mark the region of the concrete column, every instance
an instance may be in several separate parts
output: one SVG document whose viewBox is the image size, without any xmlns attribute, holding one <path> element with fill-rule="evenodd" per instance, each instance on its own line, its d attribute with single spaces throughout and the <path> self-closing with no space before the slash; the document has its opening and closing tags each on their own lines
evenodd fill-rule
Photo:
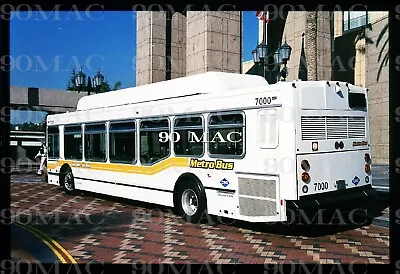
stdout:
<svg viewBox="0 0 400 274">
<path fill-rule="evenodd" d="M 172 40 L 171 38 L 172 43 L 171 56 L 171 79 L 185 76 L 186 72 L 186 17 L 180 13 L 174 13 L 172 19 Z"/>
<path fill-rule="evenodd" d="M 240 73 L 241 65 L 241 40 L 240 26 L 241 22 L 240 17 L 240 12 L 220 12 L 208 11 L 204 12 L 194 11 L 189 11 L 187 14 L 187 36 L 186 59 L 186 75 L 192 75 L 209 71 L 218 71 Z"/>
<path fill-rule="evenodd" d="M 355 85 L 363 87 L 365 87 L 365 74 L 366 70 L 365 63 L 365 49 L 366 51 L 365 44 L 365 39 L 360 39 L 356 44 L 356 48 L 355 65 L 354 69 L 355 73 Z"/>
<path fill-rule="evenodd" d="M 330 80 L 332 75 L 332 61 L 331 63 L 332 53 L 331 40 L 333 36 L 331 38 L 331 28 L 330 11 L 319 11 L 317 14 L 317 34 L 316 32 L 317 40 L 317 75 L 316 80 Z"/>
<path fill-rule="evenodd" d="M 136 85 L 138 86 L 165 80 L 166 60 L 165 52 L 166 38 L 166 12 L 159 12 L 137 11 L 137 39 L 136 62 Z"/>
<path fill-rule="evenodd" d="M 334 38 L 341 36 L 343 33 L 343 11 L 334 11 Z"/>
</svg>

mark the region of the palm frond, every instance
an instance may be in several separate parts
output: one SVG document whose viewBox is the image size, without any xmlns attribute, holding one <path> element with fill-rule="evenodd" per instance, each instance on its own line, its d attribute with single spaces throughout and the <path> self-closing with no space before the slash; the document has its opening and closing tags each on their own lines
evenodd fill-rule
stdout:
<svg viewBox="0 0 400 274">
<path fill-rule="evenodd" d="M 385 66 L 387 66 L 389 61 L 389 56 L 388 51 L 385 55 L 383 61 L 384 59 Z"/>
<path fill-rule="evenodd" d="M 389 40 L 388 37 L 382 47 L 378 56 L 378 60 L 379 62 L 382 56 L 383 51 L 384 51 Z"/>
<path fill-rule="evenodd" d="M 376 81 L 379 82 L 380 77 L 381 73 L 382 70 L 384 66 L 386 66 L 389 60 L 389 57 L 387 52 L 384 56 L 384 57 L 381 63 L 380 62 L 380 66 L 378 70 L 377 75 Z"/>
<path fill-rule="evenodd" d="M 383 28 L 379 35 L 377 39 L 376 46 L 379 46 L 379 44 L 381 41 L 383 37 L 386 33 L 388 29 L 389 25 L 390 24 L 386 24 Z"/>
</svg>

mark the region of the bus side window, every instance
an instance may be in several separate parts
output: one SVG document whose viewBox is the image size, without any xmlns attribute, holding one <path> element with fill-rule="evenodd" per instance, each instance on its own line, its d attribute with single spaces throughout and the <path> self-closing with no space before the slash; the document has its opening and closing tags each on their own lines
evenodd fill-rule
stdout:
<svg viewBox="0 0 400 274">
<path fill-rule="evenodd" d="M 202 139 L 204 133 L 203 126 L 203 120 L 202 116 L 183 116 L 179 117 L 175 117 L 174 122 L 174 130 L 180 137 L 178 141 L 173 143 L 175 155 L 180 156 L 194 156 L 201 157 L 204 153 L 204 143 Z"/>
<path fill-rule="evenodd" d="M 64 130 L 64 155 L 65 159 L 82 160 L 82 129 L 80 125 L 76 126 L 66 126 Z"/>
<path fill-rule="evenodd" d="M 106 137 L 105 139 L 106 133 L 105 124 L 95 124 L 91 125 L 85 125 L 85 161 L 102 162 L 106 162 Z"/>
<path fill-rule="evenodd" d="M 52 158 L 56 159 L 59 158 L 59 129 L 57 125 L 57 127 L 51 126 L 53 127 L 48 127 L 48 149 L 47 147 L 48 158 Z"/>
<path fill-rule="evenodd" d="M 212 156 L 227 156 L 228 158 L 233 157 L 241 157 L 244 153 L 243 145 L 244 139 L 244 117 L 242 113 L 218 113 L 216 114 L 211 114 L 209 120 L 208 126 L 209 130 L 208 142 L 210 143 L 209 148 L 209 154 Z"/>
<path fill-rule="evenodd" d="M 166 158 L 170 155 L 170 142 L 160 142 L 159 139 L 160 133 L 165 132 L 170 134 L 169 124 L 169 120 L 166 118 L 162 118 L 160 119 L 148 120 L 144 120 L 140 121 L 140 157 L 142 165 L 150 165 L 160 161 Z"/>
<path fill-rule="evenodd" d="M 109 152 L 110 162 L 117 163 L 136 164 L 136 149 L 135 151 L 136 143 L 136 127 L 134 121 L 130 121 L 128 122 L 114 122 L 110 123 L 109 136 Z"/>
</svg>

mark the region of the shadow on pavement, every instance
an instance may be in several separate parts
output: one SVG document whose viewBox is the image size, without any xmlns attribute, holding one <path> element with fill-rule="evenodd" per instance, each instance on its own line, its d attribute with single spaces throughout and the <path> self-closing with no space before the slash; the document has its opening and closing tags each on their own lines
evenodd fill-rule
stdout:
<svg viewBox="0 0 400 274">
<path fill-rule="evenodd" d="M 87 214 L 76 209 L 71 213 L 43 214 L 38 216 L 26 215 L 19 216 L 19 222 L 35 226 L 45 233 L 57 238 L 81 237 L 86 235 L 113 232 L 126 231 L 126 225 L 145 223 L 156 223 L 163 224 L 166 218 L 174 218 L 177 223 L 185 223 L 182 219 L 174 214 L 171 208 L 132 200 L 88 192 L 81 192 L 79 196 L 102 199 L 102 205 L 111 206 L 115 203 L 134 206 L 130 212 L 114 210 L 94 212 Z M 201 223 L 220 227 L 224 230 L 228 226 L 252 230 L 270 234 L 315 237 L 330 235 L 369 225 L 375 217 L 381 216 L 384 209 L 388 207 L 388 200 L 383 196 L 377 195 L 348 204 L 345 208 L 309 208 L 305 210 L 288 210 L 288 221 L 284 223 L 251 223 L 213 216 L 206 215 Z"/>
<path fill-rule="evenodd" d="M 234 226 L 265 233 L 290 236 L 296 236 L 319 237 L 338 233 L 366 226 L 371 225 L 373 220 L 378 217 L 383 215 L 383 212 L 389 205 L 388 193 L 377 193 L 374 195 L 363 199 L 351 201 L 344 206 L 338 207 L 333 206 L 320 208 L 294 209 L 288 210 L 288 218 L 287 222 L 265 223 L 250 223 L 225 219 L 223 222 Z"/>
</svg>

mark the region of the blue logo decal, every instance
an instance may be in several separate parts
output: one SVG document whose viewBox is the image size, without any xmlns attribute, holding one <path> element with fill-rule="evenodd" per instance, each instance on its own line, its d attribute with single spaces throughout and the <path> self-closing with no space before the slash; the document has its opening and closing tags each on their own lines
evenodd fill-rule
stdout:
<svg viewBox="0 0 400 274">
<path fill-rule="evenodd" d="M 360 181 L 360 180 L 356 175 L 352 181 L 353 184 L 357 185 Z"/>
<path fill-rule="evenodd" d="M 224 178 L 224 180 L 223 178 L 220 182 L 225 188 L 228 184 L 229 186 L 229 181 L 228 180 Z"/>
</svg>

